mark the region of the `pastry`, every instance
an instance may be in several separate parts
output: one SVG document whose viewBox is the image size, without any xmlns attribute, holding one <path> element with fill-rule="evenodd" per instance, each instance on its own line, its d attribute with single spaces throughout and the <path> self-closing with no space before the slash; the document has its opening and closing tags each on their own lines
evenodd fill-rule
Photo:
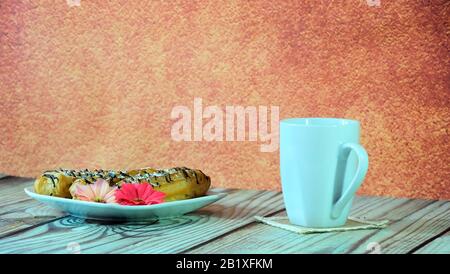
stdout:
<svg viewBox="0 0 450 274">
<path fill-rule="evenodd" d="M 42 175 L 35 180 L 34 187 L 36 193 L 46 195 L 67 198 L 72 198 L 70 192 L 70 188 L 74 181 L 89 184 L 100 178 L 107 180 L 111 186 L 115 186 L 119 187 L 123 183 L 150 183 L 155 190 L 166 193 L 165 202 L 171 201 L 189 199 L 205 195 L 209 188 L 211 183 L 210 177 L 206 175 L 200 170 L 183 167 L 175 167 L 177 168 L 161 169 L 146 168 L 127 171 L 101 170 L 76 170 L 62 169 L 45 171 Z"/>
</svg>

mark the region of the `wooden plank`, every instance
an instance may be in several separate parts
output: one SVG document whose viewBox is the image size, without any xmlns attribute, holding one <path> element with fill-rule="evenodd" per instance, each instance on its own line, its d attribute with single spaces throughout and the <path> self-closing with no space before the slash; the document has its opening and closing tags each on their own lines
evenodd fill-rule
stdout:
<svg viewBox="0 0 450 274">
<path fill-rule="evenodd" d="M 60 217 L 66 215 L 61 212 L 50 208 L 28 197 L 23 190 L 24 187 L 32 186 L 34 179 L 14 177 L 0 179 L 0 237 L 13 233 L 19 230 L 25 229 Z"/>
<path fill-rule="evenodd" d="M 368 242 L 378 242 L 381 246 L 383 253 L 411 253 L 409 252 L 429 239 L 432 238 L 446 230 L 450 227 L 450 202 L 444 201 L 435 201 L 424 208 L 420 209 L 413 213 L 405 216 L 404 218 L 400 219 L 388 227 L 387 231 L 390 235 L 385 235 L 380 232 L 367 239 Z M 361 253 L 361 247 L 356 247 L 350 252 Z"/>
<path fill-rule="evenodd" d="M 282 210 L 284 206 L 280 192 L 246 190 L 234 190 L 226 197 L 211 205 L 191 214 L 175 218 L 161 220 L 157 223 L 151 224 L 132 224 L 128 223 L 122 224 L 103 224 L 72 217 L 66 217 L 5 237 L 0 238 L 0 253 L 72 253 L 74 245 L 82 253 L 178 253 L 214 239 L 224 234 L 237 229 L 254 221 L 253 215 L 266 215 Z"/>
<path fill-rule="evenodd" d="M 416 251 L 415 250 L 414 254 L 450 254 L 450 231 L 447 231 L 446 233 L 433 240 L 427 244 Z"/>
<path fill-rule="evenodd" d="M 347 232 L 301 235 L 259 223 L 252 224 L 240 230 L 202 246 L 188 251 L 188 253 L 371 253 L 375 252 L 388 253 L 407 253 L 424 241 L 440 233 L 449 227 L 450 210 L 450 203 L 442 201 L 414 200 L 371 197 L 357 197 L 352 208 L 352 216 L 370 220 L 387 219 L 391 222 L 387 228 L 379 230 L 364 230 Z M 276 215 L 285 216 L 285 212 Z"/>
<path fill-rule="evenodd" d="M 28 199 L 30 200 L 23 200 L 16 203 L 11 203 L 6 206 L 1 207 L 0 212 L 0 237 L 13 233 L 17 231 L 41 224 L 66 215 L 66 214 L 59 211 L 53 209 L 38 202 L 34 200 Z"/>
<path fill-rule="evenodd" d="M 342 237 L 342 241 L 338 236 L 333 245 L 323 241 L 336 233 L 300 235 L 284 230 L 263 224 L 258 223 L 254 223 L 242 229 L 212 242 L 207 245 L 188 251 L 188 253 L 315 253 L 319 251 L 323 253 L 333 253 L 332 250 L 338 244 L 348 240 Z M 388 198 L 360 196 L 355 198 L 352 209 L 352 216 L 360 217 L 368 213 L 372 213 L 383 204 L 392 203 L 392 207 L 401 206 L 405 201 Z M 274 216 L 285 216 L 286 212 L 284 211 Z M 370 214 L 371 219 L 376 219 L 377 215 Z M 345 232 L 340 234 L 345 236 Z"/>
<path fill-rule="evenodd" d="M 13 177 L 5 177 L 0 180 L 0 207 L 12 203 L 16 203 L 21 200 L 25 200 L 30 199 L 25 193 L 23 189 L 26 187 L 29 187 L 33 185 L 34 179 L 29 178 Z"/>
</svg>

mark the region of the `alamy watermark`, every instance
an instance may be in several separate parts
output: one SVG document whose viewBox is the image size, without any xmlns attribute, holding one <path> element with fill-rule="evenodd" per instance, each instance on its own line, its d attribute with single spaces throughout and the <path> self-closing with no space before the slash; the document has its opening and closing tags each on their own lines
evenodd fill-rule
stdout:
<svg viewBox="0 0 450 274">
<path fill-rule="evenodd" d="M 381 243 L 375 242 L 369 242 L 366 247 L 366 251 L 369 251 L 369 254 L 382 254 L 382 248 L 380 244 Z"/>
<path fill-rule="evenodd" d="M 366 0 L 367 5 L 369 5 L 371 7 L 380 7 L 381 5 L 381 0 Z"/>
<path fill-rule="evenodd" d="M 66 249 L 69 253 L 74 254 L 81 254 L 81 247 L 79 243 L 75 242 L 71 242 L 67 244 Z"/>
<path fill-rule="evenodd" d="M 187 106 L 174 106 L 171 112 L 171 118 L 174 122 L 171 129 L 171 136 L 174 141 L 226 141 L 230 142 L 235 141 L 241 141 L 260 142 L 260 152 L 273 152 L 278 150 L 279 144 L 279 106 L 250 106 L 228 105 L 223 108 L 219 106 L 214 105 L 203 107 L 203 102 L 201 98 L 194 98 L 193 107 L 193 111 Z"/>
<path fill-rule="evenodd" d="M 77 7 L 81 6 L 81 0 L 66 0 L 67 4 L 69 7 L 73 7 L 77 6 Z"/>
</svg>

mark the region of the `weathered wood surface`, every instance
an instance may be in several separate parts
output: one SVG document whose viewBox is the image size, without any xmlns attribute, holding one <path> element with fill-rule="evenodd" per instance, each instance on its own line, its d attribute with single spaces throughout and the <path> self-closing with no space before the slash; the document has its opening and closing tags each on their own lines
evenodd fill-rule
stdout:
<svg viewBox="0 0 450 274">
<path fill-rule="evenodd" d="M 153 224 L 112 224 L 100 223 L 72 217 L 65 217 L 17 232 L 0 238 L 0 253 L 71 253 L 75 246 L 85 253 L 177 253 L 212 240 L 252 222 L 254 215 L 266 215 L 282 210 L 283 205 L 280 193 L 275 192 L 248 190 L 228 190 L 229 194 L 221 200 L 194 213 L 180 217 L 162 220 Z"/>
<path fill-rule="evenodd" d="M 0 253 L 188 253 L 450 253 L 450 202 L 442 201 L 399 199 L 383 197 L 356 197 L 353 206 L 351 216 L 373 220 L 386 218 L 391 222 L 387 228 L 378 230 L 364 230 L 347 232 L 301 235 L 255 222 L 254 216 L 285 215 L 281 194 L 276 192 L 249 190 L 217 190 L 227 192 L 228 196 L 209 206 L 190 214 L 180 217 L 162 220 L 154 224 L 120 223 L 101 223 L 72 217 L 51 209 L 29 198 L 23 191 L 24 187 L 32 185 L 33 179 L 7 177 L 0 180 Z"/>
<path fill-rule="evenodd" d="M 390 223 L 387 228 L 374 230 L 364 230 L 345 232 L 301 235 L 259 223 L 255 223 L 206 245 L 187 251 L 191 253 L 408 253 L 425 241 L 432 238 L 450 227 L 450 202 L 370 197 L 357 197 L 354 202 L 351 216 L 373 220 L 388 219 Z M 286 216 L 285 211 L 276 216 Z"/>
<path fill-rule="evenodd" d="M 40 224 L 44 222 L 50 221 L 65 214 L 50 208 L 32 199 L 24 193 L 23 189 L 32 185 L 35 179 L 25 178 L 7 177 L 0 180 L 0 237 L 7 235 L 16 231 Z"/>
<path fill-rule="evenodd" d="M 418 254 L 450 254 L 450 227 L 444 234 L 431 241 L 422 247 L 418 249 L 413 253 Z"/>
</svg>

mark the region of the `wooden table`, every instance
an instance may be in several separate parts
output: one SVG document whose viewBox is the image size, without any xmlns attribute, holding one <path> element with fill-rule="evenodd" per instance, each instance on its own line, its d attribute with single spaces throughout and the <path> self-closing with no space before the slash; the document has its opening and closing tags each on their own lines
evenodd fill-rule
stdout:
<svg viewBox="0 0 450 274">
<path fill-rule="evenodd" d="M 286 214 L 284 208 L 281 193 L 269 191 L 219 189 L 229 194 L 225 198 L 194 213 L 175 218 L 163 220 L 151 225 L 145 224 L 111 223 L 101 224 L 87 220 L 68 216 L 49 208 L 30 198 L 23 192 L 23 188 L 32 185 L 33 179 L 13 177 L 7 177 L 0 180 L 0 253 L 371 253 L 375 251 L 381 253 L 450 253 L 450 201 L 419 200 L 361 196 L 354 200 L 351 216 L 373 219 L 388 219 L 391 223 L 387 228 L 378 230 L 364 230 L 348 232 L 301 235 L 255 222 L 254 216 L 282 216 Z"/>
</svg>

